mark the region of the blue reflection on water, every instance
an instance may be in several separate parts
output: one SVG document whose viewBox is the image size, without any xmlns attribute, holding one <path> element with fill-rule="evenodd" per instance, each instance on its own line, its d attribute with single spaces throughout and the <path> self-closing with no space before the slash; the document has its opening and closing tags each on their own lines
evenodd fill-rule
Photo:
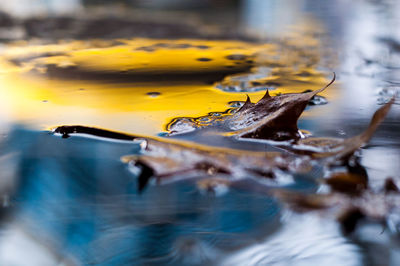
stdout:
<svg viewBox="0 0 400 266">
<path fill-rule="evenodd" d="M 280 210 L 278 204 L 271 198 L 263 194 L 234 189 L 219 197 L 200 193 L 196 187 L 196 181 L 185 180 L 160 186 L 150 186 L 141 193 L 137 191 L 136 178 L 119 159 L 122 155 L 139 153 L 139 145 L 133 143 L 109 142 L 101 140 L 79 137 L 64 139 L 45 132 L 35 132 L 17 128 L 10 136 L 6 150 L 20 151 L 20 162 L 17 175 L 19 183 L 14 199 L 13 219 L 24 222 L 25 229 L 34 235 L 39 242 L 51 240 L 54 245 L 57 256 L 71 255 L 86 264 L 91 263 L 109 265 L 144 264 L 202 264 L 224 254 L 251 244 L 273 232 L 280 226 L 279 218 Z M 311 189 L 313 182 L 303 180 L 299 185 L 298 189 Z"/>
</svg>

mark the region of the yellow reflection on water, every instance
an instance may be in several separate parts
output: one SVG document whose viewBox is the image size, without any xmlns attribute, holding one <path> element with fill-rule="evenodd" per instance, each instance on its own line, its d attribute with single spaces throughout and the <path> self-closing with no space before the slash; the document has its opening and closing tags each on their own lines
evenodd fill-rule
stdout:
<svg viewBox="0 0 400 266">
<path fill-rule="evenodd" d="M 216 84 L 210 84 L 201 80 L 169 81 L 159 82 L 158 76 L 210 73 L 226 73 L 242 71 L 240 74 L 228 75 L 221 84 L 234 82 L 236 76 L 257 72 L 260 66 L 274 65 L 266 77 L 258 77 L 253 81 L 263 83 L 274 82 L 279 84 L 272 94 L 318 89 L 328 82 L 324 74 L 317 71 L 307 58 L 303 64 L 297 52 L 292 52 L 295 56 L 278 57 L 277 44 L 258 44 L 234 41 L 166 40 L 134 39 L 130 40 L 81 42 L 75 41 L 44 45 L 28 43 L 19 43 L 11 45 L 3 50 L 0 65 L 0 91 L 3 122 L 22 123 L 32 128 L 40 130 L 58 125 L 71 124 L 79 124 L 135 133 L 153 135 L 164 130 L 165 126 L 172 118 L 180 116 L 188 117 L 205 115 L 209 112 L 227 110 L 229 101 L 244 101 L 247 93 L 254 102 L 261 98 L 265 91 L 246 93 L 222 91 L 216 88 Z M 99 80 L 77 74 L 72 78 L 62 76 L 72 69 L 77 69 L 83 73 L 96 73 L 100 76 L 105 73 L 114 73 L 149 77 L 146 82 L 118 82 L 118 78 L 111 80 Z M 49 74 L 49 66 L 55 67 L 60 75 Z"/>
</svg>

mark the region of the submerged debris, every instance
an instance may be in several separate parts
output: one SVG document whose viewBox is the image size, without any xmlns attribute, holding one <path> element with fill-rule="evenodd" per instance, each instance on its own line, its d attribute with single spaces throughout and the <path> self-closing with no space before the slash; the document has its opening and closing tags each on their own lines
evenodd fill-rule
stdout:
<svg viewBox="0 0 400 266">
<path fill-rule="evenodd" d="M 348 180 L 342 183 L 342 187 L 346 189 L 342 192 L 336 184 L 328 180 L 327 182 L 332 191 L 327 194 L 303 194 L 294 192 L 279 190 L 274 191 L 274 195 L 278 198 L 292 210 L 299 212 L 317 211 L 336 218 L 342 226 L 343 233 L 350 233 L 354 231 L 358 222 L 362 219 L 384 223 L 388 221 L 390 215 L 394 212 L 398 212 L 398 207 L 400 203 L 400 195 L 399 191 L 393 190 L 392 183 L 388 187 L 385 185 L 384 189 L 378 192 L 371 191 L 365 184 L 365 180 Z M 391 181 L 386 180 L 386 184 Z"/>
</svg>

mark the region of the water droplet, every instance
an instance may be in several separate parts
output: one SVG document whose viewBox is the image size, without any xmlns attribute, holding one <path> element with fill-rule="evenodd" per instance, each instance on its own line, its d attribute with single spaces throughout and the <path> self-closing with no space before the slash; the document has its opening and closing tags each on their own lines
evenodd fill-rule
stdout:
<svg viewBox="0 0 400 266">
<path fill-rule="evenodd" d="M 308 104 L 311 105 L 324 105 L 328 103 L 327 99 L 325 97 L 318 95 L 314 95 L 316 96 L 312 97 Z"/>
</svg>

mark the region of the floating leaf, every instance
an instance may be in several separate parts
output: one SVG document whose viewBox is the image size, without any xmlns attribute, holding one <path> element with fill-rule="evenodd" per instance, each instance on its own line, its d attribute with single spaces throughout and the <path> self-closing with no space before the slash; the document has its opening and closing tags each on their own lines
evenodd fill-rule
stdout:
<svg viewBox="0 0 400 266">
<path fill-rule="evenodd" d="M 262 99 L 255 104 L 245 104 L 238 112 L 227 118 L 224 126 L 233 131 L 229 134 L 245 138 L 269 139 L 276 140 L 288 140 L 299 139 L 300 136 L 298 132 L 297 121 L 301 114 L 304 110 L 311 98 L 331 85 L 335 79 L 335 75 L 331 82 L 323 88 L 309 93 L 301 93 L 285 94 L 273 97 L 270 96 L 268 90 Z"/>
<path fill-rule="evenodd" d="M 335 81 L 335 74 L 330 83 L 324 87 L 315 91 L 304 93 L 291 93 L 272 97 L 267 90 L 264 96 L 256 103 L 251 103 L 249 96 L 244 105 L 236 112 L 230 115 L 223 116 L 217 119 L 210 118 L 210 122 L 204 125 L 197 123 L 195 128 L 204 129 L 214 128 L 220 132 L 226 133 L 229 136 L 235 136 L 245 138 L 279 140 L 277 141 L 288 140 L 296 140 L 300 138 L 299 131 L 297 125 L 297 121 L 300 116 L 309 102 L 314 96 L 328 87 Z M 172 130 L 170 125 L 170 135 L 186 133 L 187 130 L 180 131 L 181 127 L 175 126 Z"/>
</svg>

